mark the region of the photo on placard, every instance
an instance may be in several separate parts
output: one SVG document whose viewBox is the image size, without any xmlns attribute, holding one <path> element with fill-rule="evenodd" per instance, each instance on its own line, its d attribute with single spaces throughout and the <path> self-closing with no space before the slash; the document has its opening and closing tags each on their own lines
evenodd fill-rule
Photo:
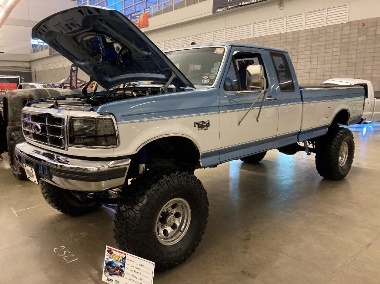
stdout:
<svg viewBox="0 0 380 284">
<path fill-rule="evenodd" d="M 126 253 L 124 252 L 108 246 L 106 246 L 105 256 L 103 269 L 102 280 L 107 283 L 111 283 L 118 284 L 126 283 L 125 277 L 125 269 Z"/>
</svg>

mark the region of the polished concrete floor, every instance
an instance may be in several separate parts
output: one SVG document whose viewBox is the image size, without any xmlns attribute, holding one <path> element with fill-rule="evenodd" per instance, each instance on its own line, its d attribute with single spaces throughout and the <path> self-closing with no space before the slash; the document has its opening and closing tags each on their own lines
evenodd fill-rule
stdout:
<svg viewBox="0 0 380 284">
<path fill-rule="evenodd" d="M 250 165 L 235 161 L 221 165 L 217 168 L 195 171 L 209 193 L 210 215 L 204 239 L 192 257 L 184 264 L 170 271 L 155 275 L 154 283 L 324 283 L 380 283 L 380 124 L 352 126 L 356 144 L 356 152 L 353 167 L 347 178 L 341 181 L 330 181 L 322 179 L 315 170 L 314 155 L 308 156 L 303 152 L 293 156 L 287 156 L 271 150 L 259 165 Z M 115 246 L 112 229 L 113 210 L 104 207 L 97 212 L 83 217 L 71 218 L 57 212 L 44 201 L 36 184 L 16 180 L 9 169 L 7 155 L 0 165 L 0 264 L 1 270 L 0 283 L 101 283 L 101 276 L 105 245 Z M 57 254 L 62 245 L 70 253 L 71 257 L 65 260 Z"/>
</svg>

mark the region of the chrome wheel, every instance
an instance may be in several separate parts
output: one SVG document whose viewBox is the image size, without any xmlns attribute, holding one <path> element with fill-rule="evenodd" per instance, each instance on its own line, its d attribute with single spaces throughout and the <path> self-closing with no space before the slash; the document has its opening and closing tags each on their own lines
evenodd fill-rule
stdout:
<svg viewBox="0 0 380 284">
<path fill-rule="evenodd" d="M 156 222 L 156 234 L 157 238 L 161 244 L 168 246 L 173 245 L 177 243 L 185 236 L 190 224 L 191 220 L 191 210 L 189 205 L 187 201 L 181 198 L 174 198 L 166 203 L 161 209 L 158 215 Z"/>
<path fill-rule="evenodd" d="M 339 155 L 339 166 L 344 166 L 346 164 L 348 156 L 348 144 L 346 142 L 342 142 L 342 144 L 340 148 Z"/>
</svg>

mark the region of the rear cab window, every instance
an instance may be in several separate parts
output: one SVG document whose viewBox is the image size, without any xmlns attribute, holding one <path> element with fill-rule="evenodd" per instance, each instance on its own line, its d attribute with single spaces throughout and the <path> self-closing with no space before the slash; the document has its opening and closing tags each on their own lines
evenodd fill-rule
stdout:
<svg viewBox="0 0 380 284">
<path fill-rule="evenodd" d="M 276 74 L 280 89 L 283 92 L 293 92 L 295 91 L 294 80 L 291 74 L 290 70 L 289 65 L 285 56 L 283 53 L 271 52 L 270 55 L 273 62 L 275 68 Z"/>
</svg>

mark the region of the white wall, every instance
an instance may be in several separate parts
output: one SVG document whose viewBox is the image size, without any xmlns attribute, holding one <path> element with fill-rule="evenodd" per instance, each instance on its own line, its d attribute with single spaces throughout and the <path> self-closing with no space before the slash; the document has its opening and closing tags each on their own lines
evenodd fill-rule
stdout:
<svg viewBox="0 0 380 284">
<path fill-rule="evenodd" d="M 171 12 L 153 17 L 149 19 L 150 28 L 142 30 L 155 42 L 158 42 L 189 35 L 222 29 L 244 24 L 293 15 L 304 12 L 326 8 L 347 3 L 350 5 L 349 12 L 349 21 L 378 17 L 380 16 L 380 0 L 284 0 L 284 7 L 281 11 L 277 5 L 278 1 L 270 1 L 265 4 L 253 4 L 214 15 L 211 15 L 212 7 L 212 0 L 207 1 Z"/>
<path fill-rule="evenodd" d="M 302 83 L 317 83 L 332 76 L 361 77 L 380 82 L 380 70 L 371 65 L 380 65 L 380 55 L 378 61 L 375 53 L 364 52 L 366 58 L 361 58 L 362 48 L 367 49 L 367 42 L 375 50 L 371 43 L 372 31 L 368 31 L 368 42 L 363 40 L 364 32 L 367 36 L 367 30 L 373 29 L 372 25 L 377 22 L 375 18 L 380 18 L 380 0 L 284 0 L 284 8 L 280 10 L 276 0 L 270 0 L 266 3 L 242 7 L 226 12 L 212 15 L 212 0 L 207 0 L 191 6 L 150 18 L 150 27 L 142 30 L 156 43 L 191 35 L 219 30 L 241 25 L 289 16 L 339 5 L 349 4 L 347 18 L 340 24 L 327 26 L 322 28 L 282 34 L 270 34 L 266 36 L 246 38 L 243 42 L 283 47 L 289 50 Z M 47 50 L 44 55 L 40 53 L 32 55 L 31 69 L 35 78 L 39 81 L 53 82 L 68 74 L 71 63 L 61 56 L 53 56 L 46 58 Z M 323 45 L 322 52 L 325 56 L 321 66 L 311 71 L 310 62 L 315 59 L 309 57 L 314 54 L 312 41 L 320 41 Z M 371 24 L 364 27 L 358 23 L 366 19 L 371 19 Z M 310 50 L 308 55 L 303 54 L 306 38 Z M 352 38 L 349 51 L 346 50 L 348 42 L 346 37 Z M 321 73 L 319 77 L 317 73 L 327 68 L 326 73 Z M 361 69 L 361 63 L 371 62 Z M 336 58 L 337 63 L 331 62 L 332 58 Z M 313 33 L 318 34 L 316 38 L 312 37 Z M 380 91 L 380 83 L 376 86 Z M 358 39 L 362 40 L 359 46 Z M 335 35 L 339 36 L 335 41 Z M 289 41 L 288 37 L 294 39 Z"/>
</svg>

